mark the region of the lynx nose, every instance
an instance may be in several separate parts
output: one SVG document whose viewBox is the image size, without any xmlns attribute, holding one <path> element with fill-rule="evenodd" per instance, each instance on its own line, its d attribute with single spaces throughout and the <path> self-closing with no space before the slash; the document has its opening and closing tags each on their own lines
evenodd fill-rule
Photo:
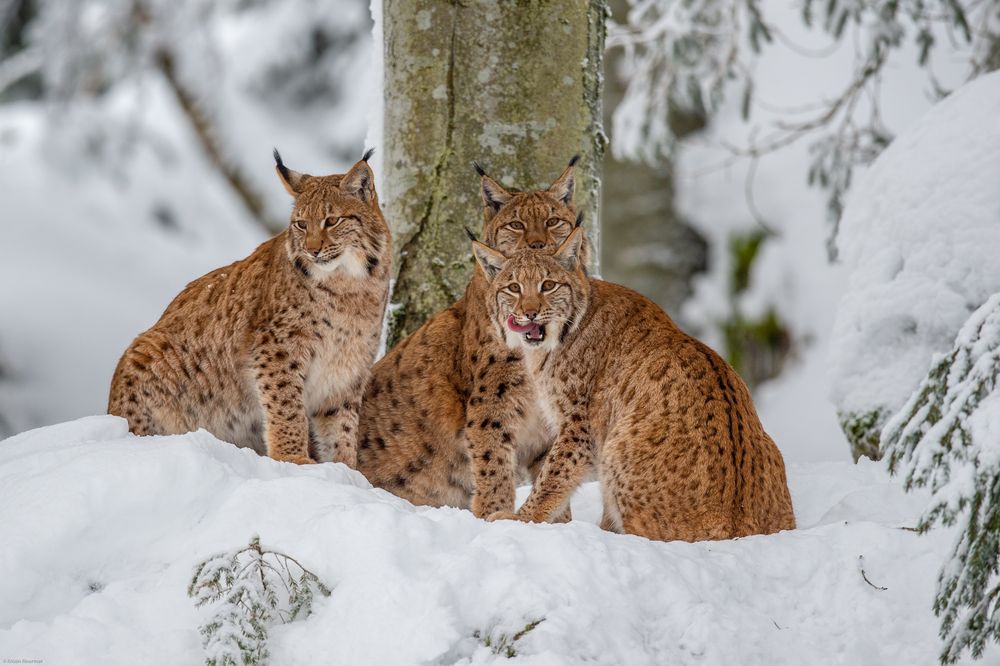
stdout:
<svg viewBox="0 0 1000 666">
<path fill-rule="evenodd" d="M 535 320 L 539 313 L 535 310 L 528 310 L 524 312 L 524 317 L 531 321 Z"/>
<path fill-rule="evenodd" d="M 313 250 L 310 250 L 310 253 L 315 257 L 319 257 L 321 253 L 322 249 L 321 248 L 317 248 Z"/>
<path fill-rule="evenodd" d="M 545 247 L 545 243 L 542 241 L 534 241 L 529 244 L 530 249 L 537 250 L 542 249 Z"/>
</svg>

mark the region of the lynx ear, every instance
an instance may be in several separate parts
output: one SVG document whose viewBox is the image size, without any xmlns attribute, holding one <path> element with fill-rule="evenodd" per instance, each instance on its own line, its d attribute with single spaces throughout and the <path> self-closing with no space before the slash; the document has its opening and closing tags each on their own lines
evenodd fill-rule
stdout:
<svg viewBox="0 0 1000 666">
<path fill-rule="evenodd" d="M 566 239 L 555 252 L 553 256 L 566 270 L 572 271 L 577 269 L 585 235 L 584 229 L 577 227 Z"/>
<path fill-rule="evenodd" d="M 312 176 L 289 169 L 285 166 L 277 149 L 273 149 L 273 155 L 276 164 L 275 168 L 280 180 L 288 193 L 294 197 L 298 196 L 302 191 L 304 185 Z"/>
<path fill-rule="evenodd" d="M 486 174 L 484 169 L 478 163 L 474 161 L 473 166 L 476 171 L 481 177 L 481 190 L 484 209 L 484 216 L 487 222 L 497 213 L 502 206 L 510 201 L 513 195 L 506 190 L 498 183 Z"/>
<path fill-rule="evenodd" d="M 344 175 L 339 187 L 341 192 L 369 204 L 375 201 L 376 195 L 374 187 L 374 175 L 366 160 L 370 155 L 366 153 L 365 157 L 354 165 L 348 173 Z"/>
<path fill-rule="evenodd" d="M 568 165 L 562 174 L 548 189 L 548 193 L 571 209 L 575 206 L 573 200 L 575 188 L 575 167 L 580 158 L 580 155 L 576 155 L 570 160 Z"/>
<path fill-rule="evenodd" d="M 503 268 L 507 259 L 502 253 L 478 241 L 473 241 L 472 244 L 473 253 L 477 261 L 482 268 L 488 280 L 492 281 L 495 277 Z"/>
</svg>

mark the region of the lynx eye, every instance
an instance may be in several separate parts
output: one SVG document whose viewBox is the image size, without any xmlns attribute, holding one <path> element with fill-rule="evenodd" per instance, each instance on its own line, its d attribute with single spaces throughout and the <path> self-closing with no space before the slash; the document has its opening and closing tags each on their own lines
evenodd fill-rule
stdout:
<svg viewBox="0 0 1000 666">
<path fill-rule="evenodd" d="M 517 283 L 511 283 L 505 288 L 512 293 L 517 294 L 521 293 L 521 286 Z"/>
<path fill-rule="evenodd" d="M 344 219 L 344 217 L 340 217 L 334 218 L 328 217 L 324 219 L 323 226 L 324 229 L 328 229 L 333 228 L 340 225 Z"/>
<path fill-rule="evenodd" d="M 305 231 L 307 225 L 305 221 L 300 219 L 293 222 L 293 226 L 300 231 Z"/>
<path fill-rule="evenodd" d="M 551 280 L 544 280 L 541 286 L 541 290 L 544 292 L 550 292 L 554 290 L 558 286 L 557 283 Z"/>
<path fill-rule="evenodd" d="M 550 218 L 546 221 L 545 225 L 550 228 L 553 227 L 558 226 L 564 223 L 563 219 L 557 218 Z"/>
<path fill-rule="evenodd" d="M 522 222 L 518 221 L 514 221 L 509 224 L 509 228 L 520 231 L 524 230 L 525 226 Z"/>
</svg>

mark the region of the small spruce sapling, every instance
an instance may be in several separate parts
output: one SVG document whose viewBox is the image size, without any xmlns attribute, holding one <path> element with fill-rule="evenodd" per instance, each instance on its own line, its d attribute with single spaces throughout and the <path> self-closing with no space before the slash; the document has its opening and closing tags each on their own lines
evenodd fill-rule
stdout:
<svg viewBox="0 0 1000 666">
<path fill-rule="evenodd" d="M 483 646 L 489 648 L 493 654 L 505 657 L 509 659 L 518 655 L 516 647 L 519 641 L 545 620 L 542 618 L 528 622 L 522 629 L 513 634 L 500 633 L 494 637 L 493 632 L 484 633 L 477 630 L 473 633 L 473 637 L 479 641 Z"/>
<path fill-rule="evenodd" d="M 921 533 L 936 525 L 962 524 L 951 557 L 942 568 L 933 610 L 941 619 L 940 634 L 944 642 L 941 663 L 954 663 L 967 648 L 978 659 L 989 641 L 1000 641 L 1000 392 L 996 391 L 1000 372 L 1000 294 L 995 294 L 969 318 L 958 334 L 952 350 L 934 361 L 931 370 L 901 411 L 884 428 L 880 442 L 891 472 L 905 474 L 905 488 L 929 487 L 934 495 L 917 528 Z"/>
<path fill-rule="evenodd" d="M 254 536 L 245 548 L 212 556 L 197 566 L 187 592 L 198 607 L 209 605 L 215 610 L 210 620 L 200 627 L 207 666 L 234 666 L 266 664 L 269 656 L 267 647 L 268 627 L 276 622 L 285 623 L 309 616 L 316 595 L 329 596 L 332 592 L 317 576 L 287 554 L 261 548 L 259 536 Z"/>
</svg>

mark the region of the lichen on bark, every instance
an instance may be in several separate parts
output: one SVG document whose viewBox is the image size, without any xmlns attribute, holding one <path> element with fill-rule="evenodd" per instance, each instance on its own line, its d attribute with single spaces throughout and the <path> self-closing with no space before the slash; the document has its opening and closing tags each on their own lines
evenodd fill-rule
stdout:
<svg viewBox="0 0 1000 666">
<path fill-rule="evenodd" d="M 547 187 L 575 153 L 582 156 L 578 171 L 576 202 L 595 238 L 598 221 L 599 167 L 605 141 L 601 125 L 601 72 L 606 12 L 604 0 L 528 0 L 498 3 L 488 0 L 385 0 L 384 149 L 383 197 L 386 215 L 395 235 L 397 277 L 393 301 L 402 305 L 389 337 L 391 345 L 461 296 L 473 265 L 462 226 L 478 230 L 482 223 L 478 178 L 470 165 L 476 159 L 502 184 L 522 189 Z"/>
</svg>

